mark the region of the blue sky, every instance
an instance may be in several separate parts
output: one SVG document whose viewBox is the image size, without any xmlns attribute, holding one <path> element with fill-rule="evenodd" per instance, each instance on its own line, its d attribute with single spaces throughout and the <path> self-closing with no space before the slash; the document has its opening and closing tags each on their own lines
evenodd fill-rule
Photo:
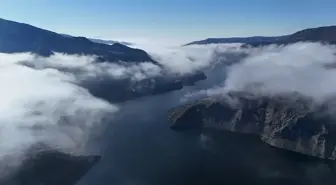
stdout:
<svg viewBox="0 0 336 185">
<path fill-rule="evenodd" d="M 58 32 L 100 38 L 112 39 L 125 38 L 159 38 L 183 40 L 191 40 L 215 37 L 248 36 L 255 35 L 278 35 L 290 33 L 304 28 L 311 27 L 336 24 L 336 0 L 56 0 L 52 1 L 48 0 L 0 0 L 0 17 L 16 21 L 28 23 L 40 27 Z"/>
</svg>

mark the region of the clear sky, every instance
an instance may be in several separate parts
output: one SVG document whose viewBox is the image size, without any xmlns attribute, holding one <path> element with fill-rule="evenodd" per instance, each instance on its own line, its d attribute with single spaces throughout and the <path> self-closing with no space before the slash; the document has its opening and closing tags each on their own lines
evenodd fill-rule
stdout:
<svg viewBox="0 0 336 185">
<path fill-rule="evenodd" d="M 0 17 L 6 19 L 28 23 L 40 27 L 58 32 L 91 37 L 108 39 L 129 38 L 157 38 L 191 40 L 215 37 L 247 36 L 258 35 L 278 35 L 290 33 L 304 28 L 325 25 L 336 25 L 336 0 L 0 0 Z"/>
</svg>

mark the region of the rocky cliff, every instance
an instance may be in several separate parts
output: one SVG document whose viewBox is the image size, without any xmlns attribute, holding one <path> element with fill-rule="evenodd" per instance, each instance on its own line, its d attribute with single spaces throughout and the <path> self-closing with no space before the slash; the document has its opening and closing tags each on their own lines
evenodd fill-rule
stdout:
<svg viewBox="0 0 336 185">
<path fill-rule="evenodd" d="M 270 97 L 265 96 L 261 97 L 257 97 L 247 93 L 231 92 L 224 98 L 210 98 L 197 101 L 171 110 L 169 119 L 173 122 L 172 128 L 177 129 L 196 129 L 201 130 L 205 128 L 257 135 L 264 142 L 272 146 L 308 155 L 322 158 L 335 160 L 336 156 L 336 126 L 330 113 L 327 105 L 318 105 L 309 98 L 294 94 L 281 95 Z"/>
<path fill-rule="evenodd" d="M 234 184 L 243 185 L 247 184 L 256 185 L 281 185 L 285 184 L 294 185 L 331 185 L 335 183 L 336 179 L 335 157 L 336 151 L 336 129 L 330 109 L 326 104 L 318 104 L 311 99 L 294 93 L 272 96 L 255 96 L 248 93 L 232 92 L 223 97 L 216 97 L 199 100 L 170 110 L 169 118 L 172 123 L 171 127 L 179 132 L 191 134 L 191 137 L 198 137 L 205 151 L 202 160 L 202 169 L 199 173 L 199 179 L 207 179 L 202 184 Z"/>
</svg>

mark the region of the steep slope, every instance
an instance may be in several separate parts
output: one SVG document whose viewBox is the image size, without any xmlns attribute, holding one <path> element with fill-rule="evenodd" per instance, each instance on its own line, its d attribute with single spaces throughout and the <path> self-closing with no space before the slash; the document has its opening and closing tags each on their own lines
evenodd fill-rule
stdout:
<svg viewBox="0 0 336 185">
<path fill-rule="evenodd" d="M 324 27 L 312 28 L 299 31 L 289 36 L 286 40 L 288 42 L 310 41 L 313 42 L 319 42 L 336 43 L 336 26 L 326 26 Z"/>
<path fill-rule="evenodd" d="M 204 174 L 206 181 L 199 184 L 231 184 L 244 185 L 248 184 L 253 185 L 282 185 L 286 184 L 291 185 L 333 185 L 336 179 L 335 161 L 322 159 L 305 155 L 271 146 L 263 142 L 254 135 L 244 134 L 236 132 L 219 131 L 210 130 L 212 131 L 204 131 L 201 138 L 208 138 L 208 142 L 204 143 L 205 147 L 201 160 L 204 161 L 202 166 L 203 170 L 200 175 Z"/>
<path fill-rule="evenodd" d="M 294 94 L 290 94 L 273 97 L 256 97 L 246 93 L 233 92 L 223 99 L 208 99 L 202 100 L 173 109 L 170 113 L 170 119 L 173 123 L 172 127 L 176 129 L 197 129 L 208 128 L 256 135 L 260 137 L 262 141 L 276 147 L 312 156 L 335 160 L 336 158 L 336 127 L 331 116 L 327 111 L 327 105 L 315 105 L 311 99 Z"/>
<path fill-rule="evenodd" d="M 230 92 L 227 97 L 204 99 L 171 109 L 169 113 L 169 119 L 172 123 L 171 127 L 177 131 L 191 134 L 191 137 L 198 137 L 205 151 L 202 161 L 204 161 L 202 174 L 204 179 L 211 179 L 211 182 L 207 181 L 199 184 L 240 184 L 264 185 L 273 184 L 280 185 L 284 184 L 297 185 L 333 185 L 336 179 L 335 156 L 336 152 L 336 128 L 331 115 L 326 113 L 327 107 L 315 104 L 311 99 L 297 94 L 289 94 L 270 97 L 257 97 L 247 93 L 237 92 Z"/>
<path fill-rule="evenodd" d="M 108 45 L 94 42 L 84 37 L 66 37 L 57 33 L 35 27 L 30 25 L 7 20 L 0 19 L 0 52 L 6 53 L 25 52 L 31 52 L 39 54 L 39 55 L 48 56 L 52 54 L 52 52 L 58 52 L 70 54 L 83 54 L 96 55 L 100 56 L 102 60 L 111 62 L 120 61 L 138 62 L 149 61 L 154 62 L 145 51 L 138 49 L 134 49 L 118 43 L 112 45 Z"/>
</svg>

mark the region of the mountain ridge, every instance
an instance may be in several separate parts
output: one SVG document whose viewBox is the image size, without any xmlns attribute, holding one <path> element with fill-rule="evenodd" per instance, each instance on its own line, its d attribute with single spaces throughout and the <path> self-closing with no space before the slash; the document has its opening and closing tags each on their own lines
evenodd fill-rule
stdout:
<svg viewBox="0 0 336 185">
<path fill-rule="evenodd" d="M 103 39 L 91 38 L 87 38 L 93 42 L 99 43 L 101 44 L 112 45 L 116 43 L 118 43 L 123 45 L 130 46 L 134 44 L 132 43 L 123 41 L 107 40 Z M 64 34 L 60 33 L 60 35 L 62 35 L 66 37 L 75 37 L 77 36 L 67 35 L 69 34 Z"/>
<path fill-rule="evenodd" d="M 116 62 L 120 61 L 129 62 L 152 62 L 156 63 L 146 52 L 140 49 L 136 49 L 117 43 L 110 45 L 94 42 L 85 37 L 66 37 L 58 33 L 27 24 L 3 19 L 0 18 L 0 52 L 7 53 L 30 52 L 45 56 L 50 56 L 53 52 L 57 52 L 69 54 L 80 54 L 95 55 L 99 56 L 102 60 L 110 62 Z"/>
<path fill-rule="evenodd" d="M 196 45 L 213 44 L 236 43 L 243 43 L 247 44 L 247 43 L 251 44 L 261 42 L 274 42 L 281 39 L 285 37 L 287 37 L 290 35 L 286 35 L 282 36 L 260 36 L 242 37 L 237 37 L 219 38 L 208 38 L 203 40 L 195 41 L 188 43 L 182 46 Z"/>
<path fill-rule="evenodd" d="M 263 36 L 242 37 L 220 38 L 210 38 L 203 40 L 195 41 L 185 44 L 185 46 L 190 45 L 218 44 L 231 43 L 240 43 L 244 44 L 243 47 L 252 46 L 254 47 L 259 46 L 273 44 L 289 44 L 297 42 L 320 42 L 332 44 L 336 44 L 336 25 L 332 25 L 328 26 L 323 26 L 311 28 L 300 30 L 291 34 L 280 36 L 269 36 L 271 37 Z"/>
<path fill-rule="evenodd" d="M 36 27 L 28 24 L 11 21 L 0 18 L 0 53 L 13 53 L 28 52 L 47 57 L 52 55 L 56 52 L 60 53 L 82 55 L 80 54 L 97 56 L 96 62 L 119 63 L 134 63 L 151 62 L 159 67 L 163 67 L 159 63 L 153 60 L 148 53 L 140 49 L 135 49 L 119 43 L 115 43 L 111 45 L 94 42 L 88 38 L 84 37 L 75 37 L 64 34 L 59 34 L 55 32 Z M 197 81 L 207 79 L 204 73 L 197 72 L 197 73 L 188 75 L 172 77 L 165 77 L 161 76 L 139 81 L 135 83 L 130 80 L 120 80 L 104 77 L 90 81 L 86 81 L 81 84 L 90 91 L 89 92 L 98 97 L 113 102 L 121 102 L 132 99 L 138 98 L 143 96 L 159 94 L 182 89 L 184 86 L 192 84 Z"/>
</svg>

